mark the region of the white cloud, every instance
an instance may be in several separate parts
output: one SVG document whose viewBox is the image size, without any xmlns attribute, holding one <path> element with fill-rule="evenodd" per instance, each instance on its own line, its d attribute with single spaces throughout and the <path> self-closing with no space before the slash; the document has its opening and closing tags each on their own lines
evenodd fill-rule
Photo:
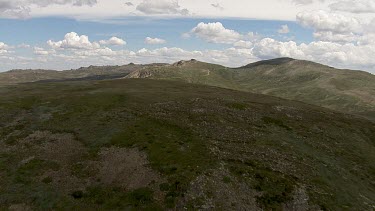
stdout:
<svg viewBox="0 0 375 211">
<path fill-rule="evenodd" d="M 40 17 L 64 17 L 97 21 L 118 20 L 125 17 L 144 16 L 161 16 L 165 15 L 174 16 L 187 15 L 202 18 L 223 18 L 227 17 L 234 18 L 246 18 L 272 20 L 285 20 L 294 21 L 297 13 L 303 11 L 308 11 L 316 9 L 329 9 L 328 3 L 323 3 L 318 0 L 312 1 L 312 4 L 301 4 L 297 5 L 291 0 L 264 0 L 260 1 L 238 0 L 222 0 L 218 1 L 186 0 L 136 0 L 132 1 L 112 0 L 87 0 L 83 1 L 75 0 L 0 0 L 0 8 L 6 8 L 7 11 L 0 9 L 0 17 L 15 18 Z M 219 8 L 219 11 L 213 8 Z M 81 5 L 86 7 L 78 7 Z"/>
<path fill-rule="evenodd" d="M 8 45 L 2 42 L 0 42 L 0 54 L 4 54 L 9 52 L 8 51 L 7 49 L 10 47 Z"/>
<path fill-rule="evenodd" d="M 353 13 L 375 13 L 375 1 L 371 0 L 342 0 L 331 4 L 329 7 L 333 10 L 337 11 L 341 11 Z"/>
<path fill-rule="evenodd" d="M 162 44 L 166 43 L 166 40 L 158 38 L 156 38 L 146 37 L 144 42 L 147 44 L 154 45 Z"/>
<path fill-rule="evenodd" d="M 11 18 L 26 18 L 30 17 L 31 9 L 36 6 L 37 7 L 46 7 L 52 5 L 61 5 L 82 6 L 86 5 L 88 6 L 92 6 L 97 3 L 97 0 L 1 0 L 0 3 L 0 17 Z"/>
<path fill-rule="evenodd" d="M 282 34 L 286 34 L 290 32 L 288 25 L 282 25 L 280 29 L 279 28 L 278 33 Z"/>
<path fill-rule="evenodd" d="M 189 33 L 182 33 L 181 36 L 181 38 L 185 39 L 189 39 L 191 36 L 191 34 Z"/>
<path fill-rule="evenodd" d="M 2 42 L 0 42 L 0 49 L 7 49 L 10 47 L 8 45 Z"/>
<path fill-rule="evenodd" d="M 255 55 L 260 58 L 265 59 L 279 57 L 290 57 L 299 58 L 303 57 L 304 54 L 301 50 L 297 48 L 297 44 L 296 43 L 292 41 L 286 42 L 282 42 L 275 40 L 271 38 L 264 38 L 255 44 L 253 50 L 254 55 Z"/>
<path fill-rule="evenodd" d="M 317 31 L 331 31 L 337 33 L 358 32 L 362 30 L 361 26 L 361 22 L 356 18 L 340 14 L 335 13 L 331 13 L 321 10 L 317 11 L 297 13 L 297 21 L 304 26 L 313 28 Z"/>
<path fill-rule="evenodd" d="M 48 50 L 47 50 L 43 48 L 38 47 L 34 47 L 34 54 L 41 56 L 45 56 L 56 53 L 56 51 L 54 49 Z"/>
<path fill-rule="evenodd" d="M 64 40 L 59 41 L 55 42 L 51 40 L 47 41 L 47 44 L 51 47 L 57 49 L 61 48 L 62 49 L 95 49 L 100 48 L 100 44 L 96 42 L 90 42 L 88 36 L 84 35 L 79 36 L 78 34 L 74 32 L 70 32 L 65 35 Z"/>
<path fill-rule="evenodd" d="M 26 49 L 32 47 L 28 44 L 23 43 L 18 45 L 17 44 L 17 48 L 22 48 Z"/>
<path fill-rule="evenodd" d="M 322 41 L 334 42 L 343 43 L 349 43 L 358 41 L 360 37 L 359 35 L 350 32 L 343 34 L 337 34 L 333 32 L 329 31 L 319 31 L 314 33 L 313 35 L 315 39 Z"/>
<path fill-rule="evenodd" d="M 38 6 L 45 7 L 54 4 L 61 5 L 70 4 L 74 6 L 82 6 L 86 5 L 91 6 L 95 5 L 97 2 L 97 0 L 29 0 L 27 1 L 31 4 L 34 4 Z"/>
<path fill-rule="evenodd" d="M 227 29 L 220 22 L 212 23 L 207 23 L 200 22 L 196 27 L 191 30 L 191 33 L 196 35 L 196 36 L 209 42 L 215 43 L 232 44 L 240 40 L 243 36 L 239 33 L 233 30 Z"/>
<path fill-rule="evenodd" d="M 293 2 L 298 5 L 303 5 L 312 4 L 313 2 L 313 0 L 294 0 L 291 2 Z"/>
<path fill-rule="evenodd" d="M 144 0 L 137 6 L 137 10 L 145 14 L 154 15 L 158 15 L 173 14 L 173 15 L 177 14 L 184 15 L 188 15 L 189 13 L 190 12 L 186 9 L 182 9 L 180 5 L 179 4 L 178 0 Z"/>
<path fill-rule="evenodd" d="M 318 11 L 313 11 L 311 12 L 307 12 L 301 13 L 297 15 L 297 21 L 304 26 L 309 27 L 314 29 L 313 35 L 316 40 L 323 41 L 346 44 L 344 43 L 355 43 L 360 44 L 359 42 L 364 40 L 369 34 L 374 33 L 372 23 L 369 23 L 368 20 L 353 15 L 347 14 L 345 15 L 334 12 Z"/>
<path fill-rule="evenodd" d="M 297 5 L 309 5 L 315 3 L 323 3 L 327 0 L 293 0 L 291 1 Z"/>
<path fill-rule="evenodd" d="M 117 52 L 122 52 L 120 51 L 114 51 L 111 49 L 107 47 L 103 48 L 87 50 L 75 51 L 73 53 L 76 55 L 89 57 L 104 56 L 115 56 L 119 53 Z"/>
<path fill-rule="evenodd" d="M 116 45 L 120 46 L 122 45 L 126 45 L 126 41 L 125 41 L 122 39 L 117 37 L 113 37 L 108 40 L 102 40 L 98 42 L 102 45 Z"/>
<path fill-rule="evenodd" d="M 367 34 L 362 36 L 359 38 L 357 43 L 359 43 L 357 44 L 363 46 L 367 45 L 371 45 L 375 47 L 375 34 L 371 33 L 372 34 Z"/>
<path fill-rule="evenodd" d="M 234 47 L 239 48 L 250 48 L 254 45 L 253 44 L 251 41 L 247 41 L 242 40 L 235 42 L 233 45 Z"/>
<path fill-rule="evenodd" d="M 342 68 L 347 68 L 371 70 L 375 70 L 375 61 L 371 56 L 374 55 L 375 51 L 374 45 L 356 45 L 351 43 L 343 44 L 319 41 L 306 44 L 298 44 L 292 41 L 286 42 L 281 42 L 270 38 L 266 38 L 255 44 L 253 51 L 253 54 L 261 59 L 281 57 L 290 57 L 298 59 L 304 59 L 313 61 Z"/>
</svg>

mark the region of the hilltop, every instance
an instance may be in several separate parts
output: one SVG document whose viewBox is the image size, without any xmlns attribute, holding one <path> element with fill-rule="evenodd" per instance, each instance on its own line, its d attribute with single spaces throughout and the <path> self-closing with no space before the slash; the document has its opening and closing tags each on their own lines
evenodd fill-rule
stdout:
<svg viewBox="0 0 375 211">
<path fill-rule="evenodd" d="M 279 58 L 270 60 L 260 61 L 238 68 L 230 68 L 219 65 L 201 62 L 194 59 L 186 61 L 180 61 L 173 64 L 155 63 L 156 64 L 140 65 L 132 64 L 121 66 L 92 66 L 75 70 L 58 71 L 38 70 L 19 70 L 0 73 L 0 86 L 29 82 L 44 81 L 105 80 L 109 79 L 132 78 L 143 78 L 180 81 L 184 82 L 214 86 L 255 93 L 264 94 L 280 97 L 287 99 L 300 101 L 344 112 L 360 115 L 369 119 L 375 120 L 375 75 L 361 71 L 335 69 L 331 67 L 308 61 L 298 60 L 287 58 Z"/>
<path fill-rule="evenodd" d="M 309 61 L 297 60 L 289 58 L 281 58 L 271 60 L 261 61 L 238 68 L 231 68 L 195 61 L 184 61 L 179 65 L 170 65 L 157 68 L 152 67 L 136 70 L 125 78 L 145 78 L 182 81 L 193 83 L 215 86 L 237 90 L 270 95 L 280 97 L 287 99 L 296 100 L 344 112 L 356 114 L 375 120 L 375 76 L 367 72 L 350 70 L 341 70 L 330 67 Z"/>
</svg>

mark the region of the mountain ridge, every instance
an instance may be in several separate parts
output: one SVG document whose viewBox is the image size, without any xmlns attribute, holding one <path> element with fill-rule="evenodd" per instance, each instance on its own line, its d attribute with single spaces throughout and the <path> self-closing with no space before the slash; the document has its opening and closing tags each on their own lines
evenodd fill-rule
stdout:
<svg viewBox="0 0 375 211">
<path fill-rule="evenodd" d="M 341 70 L 309 61 L 280 58 L 282 59 L 267 60 L 250 64 L 240 68 L 229 68 L 222 66 L 218 66 L 205 63 L 183 61 L 181 62 L 190 65 L 180 66 L 172 65 L 159 68 L 145 68 L 137 70 L 131 74 L 128 75 L 124 78 L 147 78 L 152 79 L 175 80 L 221 87 L 237 90 L 277 96 L 282 98 L 301 101 L 312 104 L 346 112 L 354 113 L 375 120 L 375 76 L 369 73 L 363 71 L 345 70 Z"/>
<path fill-rule="evenodd" d="M 195 59 L 187 60 L 182 60 L 171 64 L 161 63 L 157 63 L 142 65 L 129 64 L 122 66 L 92 66 L 75 70 L 43 72 L 34 74 L 33 71 L 0 73 L 0 85 L 13 84 L 17 84 L 17 77 L 19 77 L 18 82 L 53 81 L 86 80 L 102 80 L 126 78 L 143 78 L 169 80 L 174 80 L 220 87 L 275 96 L 287 99 L 296 100 L 344 112 L 347 112 L 363 116 L 370 119 L 375 120 L 375 76 L 366 72 L 353 70 L 337 69 L 317 63 L 303 60 L 298 60 L 290 58 L 278 58 L 276 59 L 266 60 L 253 63 L 237 68 L 229 68 L 224 66 L 202 62 Z M 13 74 L 16 76 L 8 77 Z"/>
</svg>

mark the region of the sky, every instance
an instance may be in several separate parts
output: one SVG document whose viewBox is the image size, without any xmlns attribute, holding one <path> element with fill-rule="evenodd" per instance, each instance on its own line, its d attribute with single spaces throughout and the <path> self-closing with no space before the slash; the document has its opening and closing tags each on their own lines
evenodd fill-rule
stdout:
<svg viewBox="0 0 375 211">
<path fill-rule="evenodd" d="M 57 70 L 72 69 L 92 65 L 121 65 L 131 63 L 175 62 L 180 60 L 193 59 L 219 64 L 231 67 L 237 67 L 261 60 L 282 57 L 288 57 L 313 61 L 339 68 L 362 70 L 375 73 L 375 0 L 199 0 L 0 0 L 0 71 L 15 69 L 53 69 Z"/>
</svg>

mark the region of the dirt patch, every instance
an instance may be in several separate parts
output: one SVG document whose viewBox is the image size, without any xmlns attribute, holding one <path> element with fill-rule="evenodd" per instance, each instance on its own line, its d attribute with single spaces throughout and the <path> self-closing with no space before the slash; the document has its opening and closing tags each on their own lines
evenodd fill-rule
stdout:
<svg viewBox="0 0 375 211">
<path fill-rule="evenodd" d="M 8 210 L 9 209 L 11 211 L 29 211 L 33 210 L 27 205 L 23 204 L 16 204 L 9 206 Z"/>
<path fill-rule="evenodd" d="M 183 200 L 180 201 L 178 206 L 182 209 L 188 205 L 192 205 L 193 209 L 206 210 L 262 210 L 257 206 L 256 199 L 257 193 L 246 184 L 231 176 L 228 170 L 223 167 L 218 168 L 202 175 L 197 178 L 192 182 L 188 191 Z"/>
<path fill-rule="evenodd" d="M 63 165 L 68 164 L 72 162 L 84 154 L 86 150 L 82 143 L 76 140 L 73 134 L 68 133 L 64 133 L 54 134 L 48 131 L 37 131 L 22 140 L 23 144 L 32 145 L 31 147 L 35 148 L 37 152 L 35 153 L 42 159 L 49 160 L 53 160 Z"/>
<path fill-rule="evenodd" d="M 132 190 L 148 186 L 157 183 L 161 182 L 161 176 L 156 172 L 149 167 L 149 163 L 146 154 L 136 149 L 131 149 L 111 147 L 112 148 L 106 148 L 101 150 L 100 154 L 100 164 L 98 176 L 102 184 L 113 186 L 119 186 L 124 188 L 128 190 Z"/>
<path fill-rule="evenodd" d="M 312 206 L 309 205 L 309 197 L 306 191 L 305 187 L 300 187 L 295 190 L 292 201 L 289 202 L 283 206 L 283 209 L 286 210 L 300 211 L 315 210 L 321 210 L 319 207 L 314 205 Z"/>
</svg>

